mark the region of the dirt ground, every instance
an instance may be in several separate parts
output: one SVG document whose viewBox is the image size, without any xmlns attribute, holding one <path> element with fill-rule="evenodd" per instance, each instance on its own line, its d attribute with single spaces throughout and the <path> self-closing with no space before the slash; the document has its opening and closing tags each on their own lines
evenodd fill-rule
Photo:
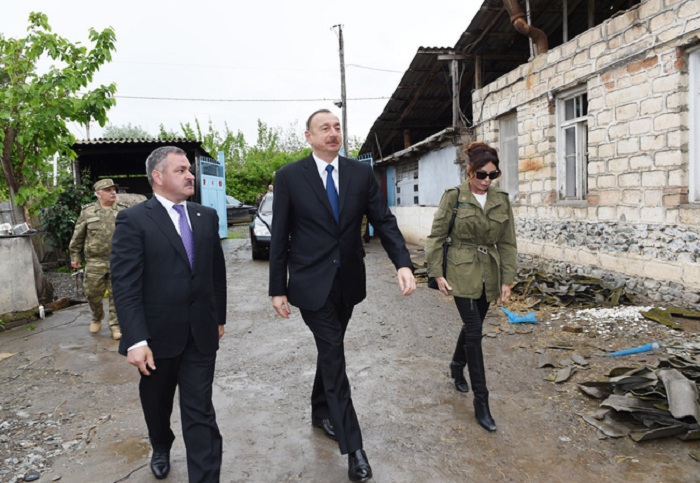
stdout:
<svg viewBox="0 0 700 483">
<path fill-rule="evenodd" d="M 698 340 L 698 325 L 688 321 L 682 334 L 654 324 L 614 322 L 614 331 L 602 336 L 592 330 L 576 334 L 562 330 L 571 314 L 552 309 L 538 313 L 538 324 L 511 324 L 497 308 L 491 308 L 485 326 L 484 348 L 491 406 L 499 430 L 491 434 L 478 426 L 473 414 L 472 395 L 456 392 L 447 370 L 460 325 L 453 302 L 423 285 L 412 297 L 402 297 L 396 285 L 395 272 L 376 239 L 367 245 L 368 299 L 355 308 L 346 338 L 347 370 L 375 482 L 627 482 L 700 482 L 700 463 L 689 455 L 700 450 L 700 442 L 667 438 L 638 444 L 628 437 L 605 439 L 577 414 L 597 411 L 599 402 L 579 392 L 576 383 L 603 378 L 612 367 L 654 364 L 663 351 L 611 359 L 595 355 L 605 350 L 636 346 L 652 340 Z M 148 466 L 150 451 L 137 397 L 137 372 L 118 353 L 105 325 L 99 336 L 88 334 L 89 308 L 79 305 L 56 312 L 42 321 L 0 333 L 0 482 L 19 482 L 36 470 L 42 481 L 81 482 L 154 482 Z M 248 239 L 225 240 L 229 286 L 228 324 L 218 358 L 214 394 L 219 424 L 224 437 L 223 482 L 347 482 L 347 460 L 339 454 L 336 444 L 311 427 L 309 400 L 315 361 L 314 341 L 296 309 L 288 321 L 275 316 L 267 295 L 268 263 L 252 261 Z M 587 358 L 590 364 L 559 385 L 547 379 L 554 369 L 537 367 L 542 352 L 566 359 L 574 352 Z M 177 409 L 172 419 L 177 438 L 172 454 L 172 471 L 167 481 L 188 481 Z"/>
</svg>

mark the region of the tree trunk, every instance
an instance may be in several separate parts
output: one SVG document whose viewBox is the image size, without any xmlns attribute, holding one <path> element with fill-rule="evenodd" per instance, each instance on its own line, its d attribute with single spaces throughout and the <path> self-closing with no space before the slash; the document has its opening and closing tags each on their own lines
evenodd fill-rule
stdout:
<svg viewBox="0 0 700 483">
<path fill-rule="evenodd" d="M 2 155 L 2 167 L 6 180 L 10 197 L 10 201 L 13 208 L 13 213 L 14 223 L 18 224 L 26 221 L 23 209 L 15 203 L 16 194 L 19 188 L 12 163 L 12 148 L 16 135 L 16 130 L 7 128 L 4 133 L 4 139 Z"/>
</svg>

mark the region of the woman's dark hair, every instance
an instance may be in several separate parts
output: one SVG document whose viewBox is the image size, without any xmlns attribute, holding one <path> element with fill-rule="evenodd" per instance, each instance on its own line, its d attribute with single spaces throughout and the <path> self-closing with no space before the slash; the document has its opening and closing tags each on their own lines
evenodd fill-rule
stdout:
<svg viewBox="0 0 700 483">
<path fill-rule="evenodd" d="M 490 162 L 494 164 L 500 172 L 499 164 L 499 160 L 497 152 L 495 149 L 482 142 L 470 142 L 465 148 L 465 152 L 468 156 L 467 167 L 468 173 L 474 172 L 480 169 Z"/>
</svg>

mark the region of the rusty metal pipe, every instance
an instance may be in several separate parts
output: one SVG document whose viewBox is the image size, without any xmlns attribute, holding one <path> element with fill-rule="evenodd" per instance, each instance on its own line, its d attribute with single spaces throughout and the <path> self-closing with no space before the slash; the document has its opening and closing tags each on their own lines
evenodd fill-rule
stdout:
<svg viewBox="0 0 700 483">
<path fill-rule="evenodd" d="M 536 45 L 536 55 L 537 55 L 547 52 L 548 48 L 548 40 L 546 34 L 541 30 L 528 24 L 526 20 L 526 16 L 519 4 L 517 0 L 503 0 L 504 7 L 510 16 L 510 19 L 516 31 L 521 34 L 530 37 Z"/>
</svg>

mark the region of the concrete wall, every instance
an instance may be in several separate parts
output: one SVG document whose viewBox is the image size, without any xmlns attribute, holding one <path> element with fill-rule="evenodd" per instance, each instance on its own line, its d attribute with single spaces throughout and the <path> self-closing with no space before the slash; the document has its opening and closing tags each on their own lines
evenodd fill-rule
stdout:
<svg viewBox="0 0 700 483">
<path fill-rule="evenodd" d="M 462 177 L 461 171 L 462 165 L 457 154 L 458 147 L 450 145 L 438 150 L 427 152 L 420 158 L 418 163 L 419 177 L 419 201 L 421 206 L 437 206 L 445 189 L 460 184 Z"/>
<path fill-rule="evenodd" d="M 426 236 L 430 233 L 434 213 L 445 189 L 461 184 L 463 177 L 463 163 L 459 154 L 463 148 L 461 145 L 456 146 L 449 143 L 440 148 L 417 155 L 418 161 L 418 182 L 419 204 L 411 206 L 392 206 L 391 209 L 395 216 L 404 237 L 408 243 L 423 246 Z M 395 186 L 387 186 L 387 190 L 395 190 Z"/>
<path fill-rule="evenodd" d="M 392 212 L 396 216 L 397 222 L 404 237 L 407 243 L 420 246 L 424 246 L 426 237 L 430 233 L 434 214 L 437 208 L 436 206 L 410 206 L 406 207 L 391 207 Z"/>
<path fill-rule="evenodd" d="M 28 310 L 38 306 L 34 276 L 32 254 L 33 250 L 30 237 L 26 236 L 19 237 L 0 237 L 0 259 L 2 263 L 2 270 L 0 270 L 0 314 Z"/>
<path fill-rule="evenodd" d="M 476 137 L 496 146 L 499 142 L 498 117 L 517 112 L 520 196 L 513 208 L 518 222 L 519 252 L 533 263 L 545 263 L 557 270 L 568 265 L 578 273 L 605 275 L 660 303 L 700 307 L 700 205 L 688 203 L 688 85 L 687 48 L 697 45 L 700 38 L 700 3 L 696 0 L 649 0 L 605 22 L 538 57 L 473 94 L 474 113 L 483 109 L 485 120 L 476 127 Z M 555 107 L 548 97 L 584 85 L 588 98 L 588 190 L 583 201 L 559 201 L 557 191 L 556 126 Z"/>
</svg>

